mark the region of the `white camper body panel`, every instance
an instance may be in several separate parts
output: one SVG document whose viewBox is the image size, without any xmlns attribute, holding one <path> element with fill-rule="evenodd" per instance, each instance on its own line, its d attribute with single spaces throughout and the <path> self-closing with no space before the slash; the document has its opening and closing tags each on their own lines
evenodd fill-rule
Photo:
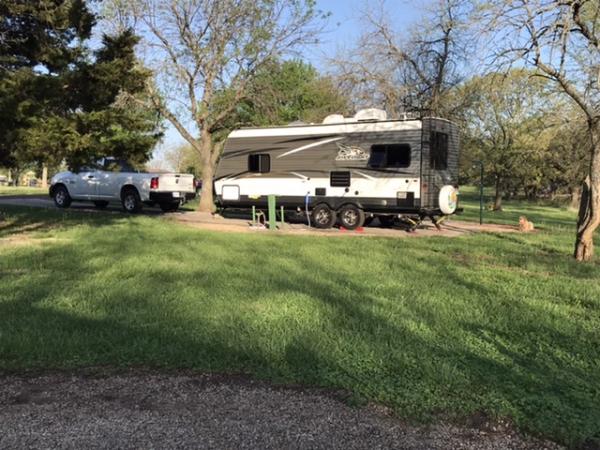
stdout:
<svg viewBox="0 0 600 450">
<path fill-rule="evenodd" d="M 329 186 L 330 178 L 310 178 L 298 173 L 290 173 L 290 177 L 280 178 L 265 178 L 260 176 L 241 178 L 225 178 L 215 182 L 216 195 L 220 195 L 226 200 L 237 200 L 241 197 L 257 198 L 272 195 L 288 197 L 313 197 L 316 189 L 323 186 Z M 352 182 L 350 188 L 340 187 L 327 187 L 327 195 L 340 198 L 356 199 L 365 198 L 398 198 L 407 193 L 413 193 L 415 199 L 420 199 L 420 179 L 416 177 L 401 177 L 375 178 L 357 171 L 352 171 Z"/>
</svg>

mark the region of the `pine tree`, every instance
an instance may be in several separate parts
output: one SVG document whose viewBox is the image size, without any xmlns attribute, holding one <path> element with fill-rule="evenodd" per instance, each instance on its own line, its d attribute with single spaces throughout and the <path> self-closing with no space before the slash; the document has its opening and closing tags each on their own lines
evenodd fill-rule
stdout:
<svg viewBox="0 0 600 450">
<path fill-rule="evenodd" d="M 138 66 L 133 52 L 138 39 L 129 29 L 116 36 L 104 36 L 101 48 L 91 53 L 86 45 L 96 20 L 82 0 L 62 0 L 34 2 L 19 2 L 0 0 L 0 34 L 3 38 L 0 45 L 0 164 L 17 167 L 29 164 L 56 164 L 63 161 L 75 167 L 101 156 L 113 155 L 139 163 L 146 161 L 160 134 L 158 117 L 153 113 L 128 100 L 133 96 L 143 95 L 149 73 Z"/>
</svg>

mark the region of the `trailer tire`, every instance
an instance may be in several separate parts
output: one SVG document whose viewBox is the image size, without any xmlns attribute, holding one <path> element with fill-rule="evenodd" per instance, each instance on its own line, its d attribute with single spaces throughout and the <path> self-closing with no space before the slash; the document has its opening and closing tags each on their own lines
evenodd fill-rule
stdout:
<svg viewBox="0 0 600 450">
<path fill-rule="evenodd" d="M 339 217 L 339 225 L 349 230 L 353 230 L 357 228 L 362 227 L 365 221 L 365 215 L 363 210 L 354 205 L 350 204 L 351 205 L 346 205 L 341 208 L 338 213 Z"/>
<path fill-rule="evenodd" d="M 330 228 L 336 223 L 336 212 L 329 207 L 329 206 L 325 204 L 321 204 L 314 207 L 311 213 L 311 221 L 314 227 L 323 229 Z"/>
</svg>

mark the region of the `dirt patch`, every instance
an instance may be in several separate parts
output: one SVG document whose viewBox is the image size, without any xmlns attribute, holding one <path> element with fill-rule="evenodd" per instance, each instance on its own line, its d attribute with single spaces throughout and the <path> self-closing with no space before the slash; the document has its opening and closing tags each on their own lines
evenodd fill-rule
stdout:
<svg viewBox="0 0 600 450">
<path fill-rule="evenodd" d="M 294 386 L 277 386 L 238 375 L 233 376 L 186 373 L 173 374 L 132 371 L 124 373 L 99 374 L 71 373 L 26 376 L 5 375 L 0 378 L 3 388 L 0 392 L 0 448 L 201 448 L 278 449 L 282 448 L 341 449 L 529 449 L 559 449 L 558 445 L 519 434 L 510 427 L 492 429 L 486 416 L 482 422 L 459 426 L 443 423 L 427 426 L 416 426 L 394 418 L 389 409 L 371 404 L 361 408 L 352 407 L 342 401 L 340 392 Z"/>
<path fill-rule="evenodd" d="M 442 236 L 447 237 L 454 237 L 476 233 L 512 233 L 519 232 L 518 227 L 506 225 L 490 224 L 480 225 L 476 223 L 456 220 L 446 220 L 439 231 L 432 223 L 424 222 L 415 232 L 408 232 L 402 229 L 386 228 L 375 226 L 364 227 L 360 230 L 351 231 L 338 228 L 334 228 L 323 230 L 311 228 L 301 223 L 285 223 L 276 230 L 271 231 L 264 227 L 253 226 L 250 220 L 221 217 L 223 216 L 196 212 L 187 212 L 168 215 L 168 219 L 196 228 L 213 231 L 245 233 L 261 233 L 295 235 L 314 235 L 334 237 L 363 236 L 405 238 Z"/>
</svg>

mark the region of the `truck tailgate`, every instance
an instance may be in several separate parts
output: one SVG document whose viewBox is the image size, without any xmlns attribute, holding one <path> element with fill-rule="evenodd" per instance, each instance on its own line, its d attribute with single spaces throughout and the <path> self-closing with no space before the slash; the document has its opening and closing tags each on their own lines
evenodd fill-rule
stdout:
<svg viewBox="0 0 600 450">
<path fill-rule="evenodd" d="M 159 191 L 168 191 L 191 192 L 195 192 L 194 180 L 194 176 L 190 174 L 161 174 L 159 177 Z"/>
</svg>

